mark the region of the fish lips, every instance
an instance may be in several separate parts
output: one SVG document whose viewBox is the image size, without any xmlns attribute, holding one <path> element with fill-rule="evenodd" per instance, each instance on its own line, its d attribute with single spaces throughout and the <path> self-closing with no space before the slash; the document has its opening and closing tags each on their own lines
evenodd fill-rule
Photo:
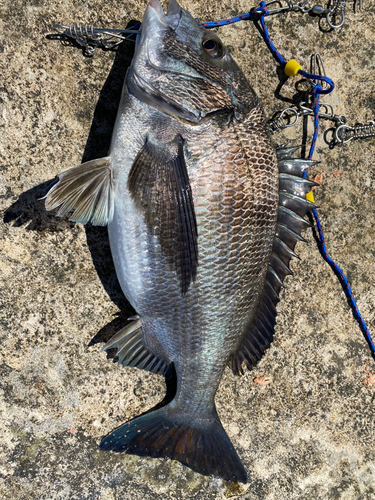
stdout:
<svg viewBox="0 0 375 500">
<path fill-rule="evenodd" d="M 142 30 L 146 33 L 149 28 L 155 23 L 160 24 L 173 29 L 176 29 L 178 25 L 181 18 L 182 13 L 182 9 L 176 0 L 171 0 L 167 10 L 167 14 L 165 14 L 159 0 L 151 0 L 148 5 L 145 12 L 142 23 Z"/>
<path fill-rule="evenodd" d="M 168 6 L 167 14 L 165 14 L 159 0 L 151 0 L 146 8 L 142 23 L 141 35 L 137 35 L 136 48 L 132 63 L 128 71 L 126 82 L 129 93 L 133 95 L 139 100 L 160 110 L 181 118 L 190 122 L 199 122 L 199 116 L 196 116 L 177 103 L 168 101 L 152 84 L 148 79 L 143 77 L 136 69 L 139 64 L 139 59 L 143 59 L 143 64 L 146 64 L 158 71 L 164 71 L 161 67 L 153 64 L 149 53 L 148 40 L 158 38 L 162 38 L 164 32 L 172 29 L 174 31 L 178 27 L 182 14 L 182 9 L 176 0 L 171 0 Z"/>
<path fill-rule="evenodd" d="M 136 51 L 140 44 L 143 43 L 150 29 L 154 26 L 169 28 L 175 30 L 177 27 L 181 18 L 182 13 L 182 9 L 179 5 L 176 0 L 171 0 L 168 7 L 167 14 L 165 14 L 159 0 L 151 0 L 146 8 L 143 18 L 141 31 L 137 33 L 135 49 Z"/>
</svg>

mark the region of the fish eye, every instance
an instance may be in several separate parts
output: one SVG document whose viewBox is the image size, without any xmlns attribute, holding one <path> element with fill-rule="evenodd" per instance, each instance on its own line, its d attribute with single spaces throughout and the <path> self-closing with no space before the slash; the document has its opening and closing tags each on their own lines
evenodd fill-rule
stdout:
<svg viewBox="0 0 375 500">
<path fill-rule="evenodd" d="M 221 43 L 216 39 L 212 38 L 208 38 L 203 40 L 202 45 L 204 50 L 212 57 L 216 58 L 220 58 L 223 54 L 223 47 Z"/>
</svg>

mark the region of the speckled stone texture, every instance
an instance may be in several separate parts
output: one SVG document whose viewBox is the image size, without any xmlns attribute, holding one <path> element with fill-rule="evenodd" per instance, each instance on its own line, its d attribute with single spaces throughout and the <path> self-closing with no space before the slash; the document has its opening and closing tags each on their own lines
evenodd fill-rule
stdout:
<svg viewBox="0 0 375 500">
<path fill-rule="evenodd" d="M 54 23 L 78 23 L 120 27 L 142 17 L 147 1 L 0 0 L 0 189 L 1 217 L 0 264 L 1 294 L 0 499 L 123 500 L 243 498 L 249 500 L 347 500 L 375 498 L 375 440 L 374 431 L 375 363 L 336 277 L 322 259 L 311 231 L 306 232 L 307 245 L 298 244 L 301 261 L 295 261 L 280 302 L 276 341 L 255 369 L 239 379 L 226 370 L 217 397 L 217 408 L 223 423 L 249 474 L 249 484 L 239 485 L 201 476 L 175 462 L 102 452 L 97 448 L 101 437 L 119 424 L 158 404 L 165 394 L 164 380 L 156 375 L 117 366 L 100 353 L 101 342 L 113 335 L 131 313 L 117 285 L 105 228 L 85 228 L 45 213 L 42 197 L 57 173 L 107 153 L 122 80 L 131 56 L 131 44 L 114 53 L 100 51 L 91 59 L 83 57 L 80 50 L 45 38 Z M 315 191 L 329 251 L 348 274 L 359 308 L 375 336 L 375 254 L 374 237 L 375 139 L 353 141 L 344 147 L 329 148 L 331 122 L 323 121 L 315 156 L 321 163 L 314 166 L 311 176 L 322 173 L 323 185 Z M 295 58 L 308 70 L 311 52 L 321 52 L 327 73 L 336 83 L 336 90 L 323 100 L 333 106 L 336 114 L 346 114 L 349 124 L 375 119 L 375 6 L 373 0 L 364 0 L 362 13 L 347 0 L 345 26 L 338 31 L 319 31 L 318 20 L 296 12 L 267 20 L 272 39 L 285 58 Z M 253 25 L 245 22 L 218 31 L 260 96 L 268 116 L 285 107 L 296 92 L 293 78 L 280 88 L 276 65 Z M 220 19 L 248 11 L 253 4 L 240 0 L 203 2 L 182 0 L 182 6 L 204 21 Z M 289 139 L 299 145 L 303 136 L 302 122 L 273 138 L 277 144 Z M 311 137 L 311 119 L 306 134 Z"/>
</svg>

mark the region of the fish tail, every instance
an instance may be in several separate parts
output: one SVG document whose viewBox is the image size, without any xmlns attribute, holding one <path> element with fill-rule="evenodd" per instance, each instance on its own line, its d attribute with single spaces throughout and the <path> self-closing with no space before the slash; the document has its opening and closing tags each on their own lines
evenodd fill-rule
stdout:
<svg viewBox="0 0 375 500">
<path fill-rule="evenodd" d="M 221 423 L 216 411 L 206 418 L 195 418 L 185 413 L 175 412 L 169 405 L 136 418 L 124 424 L 105 437 L 100 444 L 101 450 L 109 450 L 156 458 L 167 457 L 180 462 L 198 473 L 215 476 L 228 480 L 247 483 L 247 475 L 243 465 Z"/>
</svg>

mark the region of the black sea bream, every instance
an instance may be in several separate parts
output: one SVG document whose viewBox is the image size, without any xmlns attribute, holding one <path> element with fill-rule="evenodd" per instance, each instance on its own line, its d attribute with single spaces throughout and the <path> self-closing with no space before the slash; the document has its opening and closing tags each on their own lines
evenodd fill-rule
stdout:
<svg viewBox="0 0 375 500">
<path fill-rule="evenodd" d="M 312 206 L 304 197 L 312 183 L 301 178 L 309 162 L 289 158 L 292 150 L 280 149 L 277 156 L 266 131 L 263 113 L 253 90 L 219 38 L 199 25 L 192 16 L 172 0 L 165 15 L 158 0 L 151 0 L 146 10 L 132 63 L 127 75 L 108 157 L 86 163 L 61 174 L 46 197 L 46 209 L 57 209 L 59 217 L 72 212 L 70 220 L 108 226 L 110 244 L 118 278 L 125 295 L 139 315 L 108 342 L 104 349 L 116 348 L 120 363 L 163 374 L 174 365 L 177 377 L 177 392 L 172 402 L 164 407 L 130 421 L 108 435 L 101 443 L 102 449 L 155 457 L 170 457 L 203 474 L 246 482 L 246 472 L 217 415 L 214 398 L 225 367 L 229 364 L 235 374 L 242 374 L 242 365 L 251 368 L 261 357 L 273 338 L 278 296 L 296 243 L 307 224 L 302 217 Z"/>
</svg>

